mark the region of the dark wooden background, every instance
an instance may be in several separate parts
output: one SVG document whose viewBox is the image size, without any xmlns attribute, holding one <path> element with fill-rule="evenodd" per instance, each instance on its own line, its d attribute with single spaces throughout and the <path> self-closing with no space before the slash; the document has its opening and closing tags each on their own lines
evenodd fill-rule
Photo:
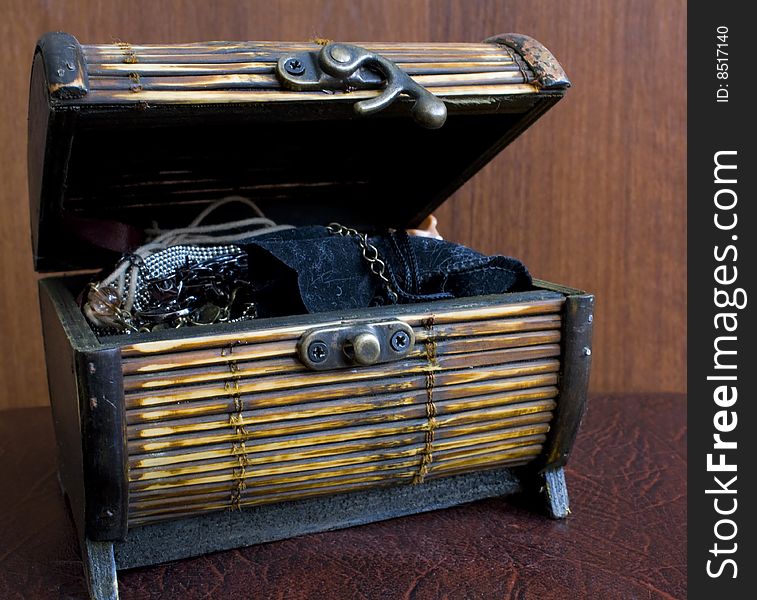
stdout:
<svg viewBox="0 0 757 600">
<path fill-rule="evenodd" d="M 60 0 L 4 0 L 0 32 L 3 83 L 0 102 L 0 395 L 0 408 L 47 401 L 35 274 L 32 268 L 26 176 L 26 121 L 29 68 L 36 38 L 48 30 L 66 30 L 85 42 L 180 42 L 219 39 L 235 40 L 328 38 L 349 41 L 477 41 L 496 33 L 515 31 L 532 35 L 553 50 L 575 85 L 566 98 L 437 212 L 443 235 L 486 252 L 502 252 L 522 258 L 536 276 L 594 291 L 597 298 L 592 386 L 595 391 L 685 391 L 686 329 L 686 152 L 686 4 L 684 0 L 630 0 L 611 2 L 596 0 L 376 0 L 228 1 L 188 0 L 115 2 Z"/>
</svg>

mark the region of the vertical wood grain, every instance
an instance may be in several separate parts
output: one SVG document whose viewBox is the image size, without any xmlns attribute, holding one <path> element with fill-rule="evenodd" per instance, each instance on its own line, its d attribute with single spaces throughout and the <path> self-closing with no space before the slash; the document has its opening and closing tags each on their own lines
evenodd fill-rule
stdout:
<svg viewBox="0 0 757 600">
<path fill-rule="evenodd" d="M 567 98 L 440 209 L 440 227 L 447 237 L 486 252 L 502 252 L 523 258 L 536 276 L 589 289 L 598 295 L 592 389 L 599 391 L 680 391 L 685 389 L 686 242 L 685 121 L 686 10 L 684 1 L 641 0 L 620 2 L 527 0 L 299 1 L 137 1 L 131 2 L 6 0 L 0 30 L 3 84 L 0 106 L 0 257 L 0 408 L 48 402 L 35 277 L 32 267 L 26 177 L 26 120 L 30 64 L 35 41 L 44 31 L 65 30 L 86 42 L 182 42 L 215 39 L 330 39 L 392 41 L 477 41 L 496 33 L 516 31 L 535 36 L 554 52 L 575 84 Z"/>
</svg>

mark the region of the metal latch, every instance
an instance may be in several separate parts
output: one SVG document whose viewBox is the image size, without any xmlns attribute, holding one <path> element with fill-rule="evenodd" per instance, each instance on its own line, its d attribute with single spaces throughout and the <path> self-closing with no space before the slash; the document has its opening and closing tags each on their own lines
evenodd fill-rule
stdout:
<svg viewBox="0 0 757 600">
<path fill-rule="evenodd" d="M 407 356 L 415 344 L 414 332 L 409 325 L 401 321 L 387 321 L 376 323 L 365 323 L 312 330 L 303 334 L 298 344 L 298 353 L 301 361 L 313 370 L 323 370 L 348 367 L 359 365 L 365 366 L 392 361 Z"/>
<path fill-rule="evenodd" d="M 358 102 L 354 105 L 355 113 L 366 115 L 385 109 L 403 92 L 416 100 L 411 112 L 414 119 L 422 126 L 433 129 L 441 127 L 446 120 L 447 110 L 444 102 L 416 82 L 393 62 L 380 55 L 357 46 L 339 43 L 328 43 L 318 52 L 302 52 L 283 56 L 277 61 L 276 74 L 284 87 L 298 91 L 318 90 L 345 91 L 355 89 L 385 89 L 379 96 Z"/>
</svg>

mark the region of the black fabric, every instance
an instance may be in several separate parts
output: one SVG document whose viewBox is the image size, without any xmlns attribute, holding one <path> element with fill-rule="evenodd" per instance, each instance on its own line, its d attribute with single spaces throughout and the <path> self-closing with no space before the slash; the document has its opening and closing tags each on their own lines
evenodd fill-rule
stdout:
<svg viewBox="0 0 757 600">
<path fill-rule="evenodd" d="M 259 316 L 272 316 L 352 309 L 389 303 L 393 300 L 386 294 L 386 286 L 370 269 L 357 238 L 332 234 L 326 227 L 308 226 L 261 235 L 238 243 L 248 252 L 250 277 L 256 295 Z M 531 278 L 525 266 L 518 260 L 503 256 L 486 256 L 460 245 L 437 239 L 408 235 L 403 231 L 369 237 L 387 266 L 386 274 L 398 296 L 397 302 L 406 303 L 528 290 L 531 286 Z"/>
</svg>

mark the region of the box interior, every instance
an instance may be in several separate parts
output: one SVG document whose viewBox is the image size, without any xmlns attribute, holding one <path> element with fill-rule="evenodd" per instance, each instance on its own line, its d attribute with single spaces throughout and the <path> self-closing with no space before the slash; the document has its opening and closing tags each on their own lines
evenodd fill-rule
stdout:
<svg viewBox="0 0 757 600">
<path fill-rule="evenodd" d="M 416 226 L 562 96 L 562 91 L 450 101 L 448 122 L 438 130 L 425 129 L 411 120 L 408 102 L 401 101 L 369 119 L 356 117 L 349 102 L 287 104 L 286 109 L 261 106 L 223 106 L 157 105 L 141 111 L 129 106 L 83 106 L 75 113 L 68 107 L 55 108 L 47 121 L 39 118 L 45 99 L 32 99 L 30 114 L 29 176 L 35 267 L 39 272 L 68 271 L 112 265 L 120 254 L 93 243 L 90 231 L 106 223 L 127 225 L 136 235 L 157 223 L 162 230 L 184 226 L 212 202 L 234 194 L 252 199 L 270 219 L 286 225 L 325 224 L 336 221 L 363 231 Z M 229 212 L 229 220 L 249 217 L 248 211 Z"/>
</svg>

